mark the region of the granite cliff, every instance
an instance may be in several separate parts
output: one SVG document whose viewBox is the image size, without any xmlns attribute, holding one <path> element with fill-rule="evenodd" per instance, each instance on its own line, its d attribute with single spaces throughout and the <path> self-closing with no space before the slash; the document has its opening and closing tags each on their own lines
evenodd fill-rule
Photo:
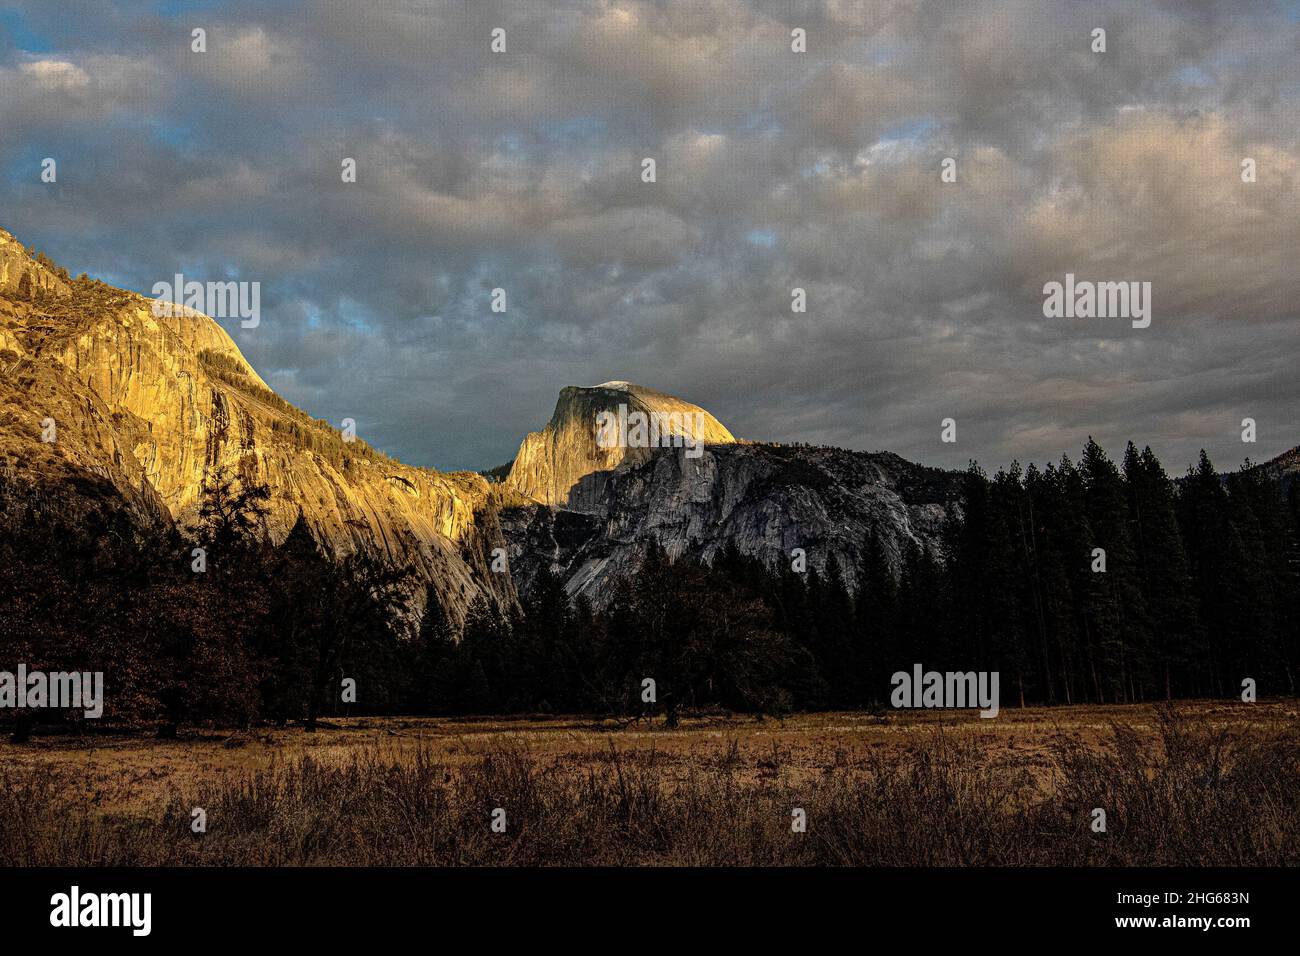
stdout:
<svg viewBox="0 0 1300 956">
<path fill-rule="evenodd" d="M 563 388 L 548 425 L 524 439 L 503 483 L 514 506 L 502 509 L 501 526 L 510 544 L 512 574 L 517 585 L 526 591 L 543 565 L 561 576 L 571 596 L 586 595 L 596 607 L 608 603 L 616 580 L 633 572 L 652 540 L 672 556 L 709 560 L 728 545 L 771 564 L 792 562 L 794 549 L 802 549 L 808 567 L 825 571 L 832 557 L 850 582 L 870 531 L 879 532 L 889 559 L 897 565 L 907 546 L 937 549 L 947 507 L 957 493 L 956 475 L 914 465 L 894 455 L 740 441 L 709 412 L 663 392 L 616 380 L 596 386 Z M 636 432 L 636 424 L 656 422 L 665 426 Z M 601 428 L 617 422 L 613 441 Z"/>
<path fill-rule="evenodd" d="M 660 444 L 732 444 L 736 439 L 716 418 L 703 409 L 662 392 L 616 380 L 591 387 L 565 387 L 561 391 L 551 419 L 543 429 L 525 436 L 504 483 L 508 489 L 526 499 L 547 505 L 569 507 L 572 492 L 584 477 L 649 460 Z M 641 415 L 647 422 L 664 423 L 662 442 L 652 442 L 600 441 L 598 421 L 604 413 L 614 422 Z M 591 488 L 583 487 L 578 493 L 587 494 Z"/>
<path fill-rule="evenodd" d="M 272 488 L 267 534 L 276 543 L 284 538 L 301 512 L 316 539 L 333 554 L 366 547 L 414 568 L 419 578 L 432 583 L 456 618 L 480 592 L 499 604 L 514 601 L 509 579 L 489 572 L 482 557 L 495 532 L 491 516 L 480 517 L 491 493 L 487 480 L 473 473 L 445 474 L 396 462 L 287 403 L 267 386 L 218 323 L 203 314 L 155 315 L 151 299 L 84 278 L 73 280 L 47 260 L 38 260 L 9 234 L 0 230 L 0 472 L 10 486 L 24 487 L 65 509 L 97 506 L 114 497 L 141 520 L 185 523 L 195 510 L 205 478 L 219 468 Z M 48 425 L 54 428 L 52 441 L 41 440 Z"/>
<path fill-rule="evenodd" d="M 706 446 L 698 459 L 688 458 L 682 449 L 663 449 L 607 472 L 593 472 L 575 483 L 566 506 L 519 505 L 502 509 L 500 526 L 511 544 L 511 564 L 517 586 L 525 591 L 543 565 L 562 577 L 571 596 L 585 595 L 599 608 L 613 597 L 612 582 L 634 570 L 652 540 L 674 558 L 685 556 L 708 561 L 728 545 L 773 565 L 790 565 L 800 548 L 807 566 L 825 572 L 832 558 L 850 583 L 870 533 L 878 533 L 891 564 L 897 567 L 906 548 L 914 546 L 938 552 L 948 507 L 956 502 L 959 475 L 915 465 L 889 453 L 865 453 L 828 448 L 744 442 Z"/>
</svg>

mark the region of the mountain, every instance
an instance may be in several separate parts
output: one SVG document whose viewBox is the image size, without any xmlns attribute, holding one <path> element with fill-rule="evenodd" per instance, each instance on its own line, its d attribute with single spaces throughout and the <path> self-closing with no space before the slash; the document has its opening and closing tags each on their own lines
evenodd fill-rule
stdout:
<svg viewBox="0 0 1300 956">
<path fill-rule="evenodd" d="M 0 478 L 73 515 L 86 508 L 123 507 L 140 520 L 185 523 L 196 510 L 204 480 L 219 468 L 269 486 L 273 494 L 265 533 L 276 543 L 283 540 L 301 512 L 315 539 L 336 555 L 365 547 L 411 567 L 437 591 L 458 619 L 478 593 L 502 605 L 514 601 L 509 579 L 489 573 L 481 557 L 494 534 L 488 481 L 472 473 L 445 474 L 396 462 L 285 402 L 265 384 L 221 327 L 206 315 L 156 316 L 151 299 L 84 278 L 74 280 L 0 229 Z M 42 441 L 43 422 L 53 422 L 53 441 Z"/>
<path fill-rule="evenodd" d="M 650 388 L 619 381 L 562 389 L 548 424 L 524 438 L 509 470 L 499 483 L 473 473 L 445 474 L 396 462 L 292 406 L 270 390 L 218 323 L 203 314 L 154 315 L 153 300 L 82 277 L 77 281 L 0 230 L 0 476 L 68 510 L 108 506 L 125 508 L 140 520 L 185 524 L 195 513 L 205 479 L 220 468 L 270 487 L 273 496 L 265 533 L 275 544 L 283 540 L 301 513 L 315 539 L 336 555 L 364 547 L 415 569 L 459 621 L 478 594 L 501 607 L 514 604 L 516 583 L 527 586 L 545 564 L 563 576 L 569 591 L 605 604 L 613 578 L 632 572 L 652 540 L 671 554 L 709 558 L 728 544 L 772 562 L 789 562 L 791 549 L 803 548 L 809 568 L 824 568 L 833 556 L 850 581 L 869 529 L 878 528 L 894 561 L 910 543 L 933 549 L 957 485 L 951 474 L 910 464 L 896 456 L 738 441 L 726 425 L 697 405 Z M 512 574 L 492 574 L 487 554 L 506 546 Z M 57 440 L 41 442 L 42 422 L 53 419 Z M 604 436 L 597 425 L 603 413 L 613 430 Z"/>
<path fill-rule="evenodd" d="M 676 437 L 682 445 L 693 443 L 724 444 L 736 442 L 733 434 L 706 410 L 659 391 L 621 381 L 614 381 L 591 387 L 563 387 L 550 421 L 541 431 L 528 434 L 522 442 L 505 482 L 507 489 L 540 504 L 565 507 L 578 505 L 569 499 L 576 485 L 590 474 L 612 471 L 622 465 L 641 463 L 654 456 L 656 445 L 643 447 L 623 441 L 599 441 L 597 418 L 607 412 L 615 428 L 630 418 L 635 428 L 636 416 L 644 416 L 644 422 L 663 422 L 665 435 Z"/>
<path fill-rule="evenodd" d="M 728 546 L 772 564 L 790 564 L 794 549 L 803 549 L 808 567 L 824 570 L 833 557 L 850 583 L 870 531 L 876 529 L 895 568 L 909 545 L 937 551 L 947 507 L 957 499 L 957 474 L 911 464 L 892 454 L 738 441 L 727 427 L 702 408 L 661 392 L 625 382 L 608 382 L 595 387 L 564 387 L 548 425 L 525 438 L 503 484 L 516 503 L 501 512 L 501 527 L 511 546 L 511 566 L 517 586 L 528 588 L 543 565 L 562 577 L 571 596 L 585 595 L 600 607 L 612 596 L 612 582 L 633 572 L 652 541 L 674 558 L 684 555 L 708 561 Z M 644 423 L 663 422 L 659 442 L 635 441 L 638 413 Z M 601 440 L 601 422 L 615 425 L 618 441 Z"/>
<path fill-rule="evenodd" d="M 524 438 L 511 465 L 483 473 L 445 473 L 399 463 L 291 405 L 269 388 L 218 324 L 204 314 L 155 315 L 152 299 L 63 271 L 0 229 L 0 522 L 6 495 L 20 494 L 74 521 L 92 511 L 121 510 L 140 522 L 185 525 L 194 516 L 205 480 L 221 469 L 270 488 L 272 497 L 264 535 L 281 543 L 301 516 L 314 539 L 336 556 L 363 549 L 415 570 L 418 582 L 431 584 L 454 622 L 462 621 L 475 598 L 509 609 L 546 567 L 560 576 L 569 594 L 607 606 L 619 578 L 633 574 L 649 547 L 708 561 L 728 547 L 777 567 L 792 565 L 799 550 L 808 568 L 826 573 L 833 564 L 851 585 L 869 536 L 876 535 L 895 570 L 909 548 L 941 553 L 947 516 L 960 507 L 960 473 L 916 465 L 890 453 L 740 440 L 707 410 L 660 391 L 622 381 L 562 389 L 548 423 Z M 1259 466 L 1285 485 L 1300 468 L 1299 448 Z M 510 574 L 494 573 L 496 549 L 506 550 Z"/>
<path fill-rule="evenodd" d="M 683 449 L 663 449 L 609 472 L 596 472 L 578 480 L 564 508 L 535 505 L 507 507 L 501 512 L 501 528 L 511 546 L 511 565 L 518 588 L 526 590 L 544 564 L 560 575 L 570 596 L 586 595 L 599 608 L 613 596 L 612 582 L 633 572 L 652 540 L 674 559 L 685 556 L 708 561 L 730 545 L 771 565 L 792 565 L 795 549 L 802 549 L 808 568 L 825 572 L 832 558 L 851 584 L 870 533 L 878 532 L 891 565 L 897 569 L 906 548 L 913 546 L 938 553 L 947 508 L 957 502 L 960 474 L 915 465 L 889 453 L 867 453 L 828 448 L 755 443 L 707 445 L 698 459 L 687 458 Z"/>
<path fill-rule="evenodd" d="M 1285 493 L 1290 489 L 1300 471 L 1300 447 L 1297 447 L 1255 467 L 1271 479 L 1279 483 Z"/>
</svg>

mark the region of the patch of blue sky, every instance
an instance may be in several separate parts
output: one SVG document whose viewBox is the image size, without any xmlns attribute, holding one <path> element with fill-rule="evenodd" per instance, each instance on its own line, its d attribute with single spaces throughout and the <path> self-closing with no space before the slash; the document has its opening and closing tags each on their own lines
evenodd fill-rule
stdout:
<svg viewBox="0 0 1300 956">
<path fill-rule="evenodd" d="M 811 164 L 800 169 L 799 174 L 802 179 L 809 179 L 817 177 L 824 177 L 830 174 L 835 167 L 829 158 L 822 158 Z"/>
<path fill-rule="evenodd" d="M 305 301 L 301 303 L 304 311 L 304 321 L 307 329 L 312 330 L 317 330 L 321 329 L 324 323 L 320 309 L 313 303 Z"/>
<path fill-rule="evenodd" d="M 783 127 L 770 111 L 764 110 L 757 110 L 743 117 L 737 124 L 738 131 L 745 134 L 779 135 L 783 131 Z"/>
<path fill-rule="evenodd" d="M 0 56 L 11 45 L 18 50 L 29 53 L 47 53 L 54 49 L 53 41 L 48 37 L 38 32 L 21 12 L 14 10 L 0 10 L 0 39 Z"/>
<path fill-rule="evenodd" d="M 228 0 L 154 0 L 150 8 L 155 15 L 173 19 L 209 12 L 220 13 L 225 11 L 248 12 L 249 4 L 236 4 Z M 297 0 L 276 0 L 276 5 L 280 9 L 301 7 Z M 250 5 L 256 7 L 260 5 L 255 3 Z"/>
<path fill-rule="evenodd" d="M 926 139 L 939 129 L 939 123 L 932 118 L 924 117 L 917 117 L 898 123 L 884 130 L 876 141 L 881 144 L 907 142 L 919 142 Z"/>
<path fill-rule="evenodd" d="M 159 142 L 179 151 L 184 151 L 192 148 L 197 140 L 196 131 L 189 125 L 166 120 L 158 120 L 150 123 L 150 130 L 154 139 Z"/>
<path fill-rule="evenodd" d="M 379 331 L 373 311 L 363 304 L 347 297 L 340 299 L 337 310 L 340 319 L 351 329 L 368 334 L 374 334 Z"/>
<path fill-rule="evenodd" d="M 7 185 L 13 188 L 20 188 L 29 185 L 39 173 L 42 160 L 49 152 L 31 144 L 19 144 L 11 142 L 5 144 L 8 161 L 4 169 L 3 175 Z"/>
<path fill-rule="evenodd" d="M 1186 66 L 1177 71 L 1175 78 L 1181 84 L 1189 86 L 1200 87 L 1213 85 L 1214 80 L 1204 69 L 1198 66 Z"/>
<path fill-rule="evenodd" d="M 518 153 L 525 150 L 525 145 L 523 137 L 516 133 L 503 133 L 496 137 L 496 144 L 499 149 L 507 153 Z"/>
<path fill-rule="evenodd" d="M 865 61 L 873 65 L 880 66 L 889 64 L 899 57 L 903 50 L 901 46 L 891 45 L 877 45 L 874 41 L 870 41 L 865 52 Z"/>
<path fill-rule="evenodd" d="M 599 139 L 608 131 L 608 124 L 601 116 L 587 115 L 545 122 L 539 125 L 539 134 L 547 143 L 568 145 Z"/>
</svg>

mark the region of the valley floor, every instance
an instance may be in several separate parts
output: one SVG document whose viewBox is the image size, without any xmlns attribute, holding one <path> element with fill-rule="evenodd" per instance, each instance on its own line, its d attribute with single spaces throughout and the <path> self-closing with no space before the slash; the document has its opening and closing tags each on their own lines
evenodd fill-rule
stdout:
<svg viewBox="0 0 1300 956">
<path fill-rule="evenodd" d="M 230 734 L 195 730 L 177 742 L 141 736 L 44 737 L 29 745 L 0 744 L 0 865 L 568 864 L 937 865 L 1297 864 L 1300 856 L 1300 702 L 1287 701 L 1010 709 L 987 721 L 972 712 L 813 713 L 783 719 L 725 716 L 690 718 L 673 730 L 658 722 L 626 725 L 581 718 L 500 719 L 368 718 L 336 720 L 312 735 L 295 728 Z M 202 808 L 207 832 L 192 833 L 195 808 Z M 1106 810 L 1106 833 L 1094 832 L 1095 809 Z M 491 829 L 498 810 L 504 810 L 504 834 Z M 807 832 L 791 830 L 802 809 Z"/>
</svg>

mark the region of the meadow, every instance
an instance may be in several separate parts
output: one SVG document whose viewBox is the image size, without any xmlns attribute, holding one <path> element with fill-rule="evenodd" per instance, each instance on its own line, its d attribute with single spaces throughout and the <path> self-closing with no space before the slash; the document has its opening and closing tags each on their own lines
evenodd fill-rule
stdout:
<svg viewBox="0 0 1300 956">
<path fill-rule="evenodd" d="M 1300 860 L 1300 716 L 1296 701 L 1228 702 L 1008 709 L 989 721 L 973 712 L 902 711 L 808 714 L 775 720 L 720 714 L 687 716 L 678 727 L 574 718 L 499 719 L 359 718 L 329 721 L 313 734 L 292 728 L 233 733 L 189 728 L 175 741 L 128 735 L 39 736 L 30 744 L 0 744 L 0 865 L 36 865 L 856 865 L 1296 865 Z M 202 808 L 207 832 L 193 833 L 194 808 Z M 1094 831 L 1095 808 L 1106 810 L 1106 832 Z M 805 832 L 792 830 L 795 809 L 804 811 Z"/>
</svg>

